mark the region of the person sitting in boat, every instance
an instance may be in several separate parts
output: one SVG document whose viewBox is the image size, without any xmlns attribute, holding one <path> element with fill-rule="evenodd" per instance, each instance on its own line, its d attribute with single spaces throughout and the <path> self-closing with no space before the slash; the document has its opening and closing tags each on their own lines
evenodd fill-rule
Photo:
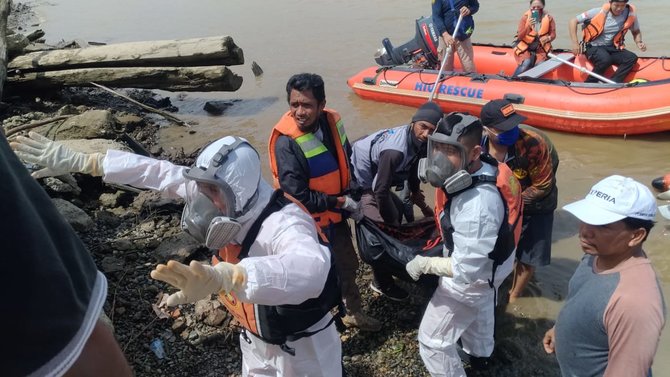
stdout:
<svg viewBox="0 0 670 377">
<path fill-rule="evenodd" d="M 363 214 L 375 222 L 399 226 L 403 212 L 403 203 L 390 188 L 403 184 L 408 179 L 412 202 L 420 208 L 425 216 L 433 217 L 432 209 L 426 204 L 416 171 L 419 159 L 426 151 L 426 142 L 429 134 L 434 131 L 444 113 L 435 102 L 427 102 L 419 108 L 411 120 L 411 124 L 389 129 L 383 129 L 353 143 L 351 161 L 354 175 L 363 192 L 360 202 Z M 374 278 L 370 288 L 393 300 L 402 301 L 408 297 L 408 293 L 395 284 L 391 271 L 381 266 L 372 266 Z"/>
<path fill-rule="evenodd" d="M 484 152 L 488 153 L 498 161 L 506 163 L 520 183 L 524 205 L 521 236 L 517 250 L 517 261 L 512 286 L 509 292 L 509 302 L 513 302 L 522 295 L 536 268 L 550 264 L 551 258 L 551 247 L 554 212 L 557 206 L 558 190 L 556 183 L 556 173 L 559 162 L 558 154 L 548 137 L 540 131 L 521 124 L 526 118 L 515 111 L 512 103 L 504 99 L 489 101 L 482 109 L 481 119 L 485 132 L 481 145 Z"/>
<path fill-rule="evenodd" d="M 545 0 L 530 0 L 530 9 L 525 12 L 521 18 L 518 27 L 514 52 L 518 66 L 512 76 L 516 76 L 531 68 L 536 64 L 546 60 L 548 54 L 552 49 L 551 43 L 556 37 L 556 30 L 554 18 L 550 14 L 544 10 L 545 4 Z"/>
<path fill-rule="evenodd" d="M 474 30 L 474 22 L 472 16 L 479 10 L 479 2 L 476 0 L 432 0 L 432 19 L 438 33 L 441 37 L 439 40 L 438 53 L 440 61 L 442 61 L 445 50 L 448 54 L 446 62 L 444 66 L 444 71 L 452 71 L 454 62 L 454 48 L 457 52 L 464 72 L 476 72 L 474 61 L 474 52 L 471 40 L 470 38 Z M 455 30 L 459 17 L 463 17 L 457 31 Z M 448 46 L 452 46 L 452 48 L 447 49 Z"/>
<path fill-rule="evenodd" d="M 616 82 L 622 83 L 637 61 L 637 54 L 625 49 L 624 38 L 628 30 L 631 30 L 636 45 L 642 52 L 646 51 L 646 45 L 643 41 L 635 7 L 626 0 L 611 0 L 600 8 L 594 8 L 578 15 L 570 21 L 569 26 L 573 54 L 578 55 L 584 52 L 589 61 L 593 64 L 593 72 L 599 75 L 603 75 L 607 69 L 613 65 L 617 66 L 616 72 L 612 75 L 611 79 Z M 583 33 L 582 44 L 577 41 L 577 24 L 582 24 Z M 585 82 L 598 82 L 598 79 L 590 75 Z"/>
</svg>

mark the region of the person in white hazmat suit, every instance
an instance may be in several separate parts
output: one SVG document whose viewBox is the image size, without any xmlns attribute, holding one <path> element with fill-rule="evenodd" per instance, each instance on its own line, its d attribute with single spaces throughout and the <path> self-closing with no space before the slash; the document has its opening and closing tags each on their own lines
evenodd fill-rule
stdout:
<svg viewBox="0 0 670 377">
<path fill-rule="evenodd" d="M 502 282 L 513 270 L 514 255 L 512 251 L 492 275 L 494 262 L 489 255 L 494 250 L 501 226 L 505 220 L 505 205 L 495 182 L 497 167 L 480 159 L 482 126 L 478 118 L 465 114 L 453 113 L 444 117 L 428 141 L 428 157 L 420 162 L 419 175 L 439 190 L 444 190 L 448 198 L 447 205 L 438 216 L 445 244 L 443 257 L 416 257 L 406 265 L 406 270 L 413 279 L 418 280 L 421 274 L 432 274 L 440 276 L 439 284 L 428 305 L 421 322 L 418 334 L 420 354 L 425 365 L 432 376 L 466 376 L 457 347 L 459 337 L 465 353 L 480 358 L 489 357 L 493 351 L 495 293 Z"/>
<path fill-rule="evenodd" d="M 169 297 L 168 305 L 177 305 L 211 297 L 213 293 L 232 295 L 241 303 L 253 303 L 255 314 L 262 317 L 262 306 L 273 308 L 284 306 L 294 308 L 307 301 L 312 302 L 320 298 L 331 275 L 331 260 L 329 248 L 321 244 L 317 228 L 310 214 L 294 203 L 285 204 L 269 214 L 265 211 L 277 195 L 261 176 L 259 155 L 256 150 L 243 139 L 228 136 L 213 142 L 200 153 L 193 167 L 189 168 L 127 152 L 109 150 L 105 155 L 79 153 L 31 131 L 28 138 L 19 136 L 11 146 L 22 160 L 46 167 L 34 173 L 35 177 L 55 176 L 70 172 L 79 172 L 103 177 L 104 182 L 123 184 L 160 191 L 167 197 L 183 197 L 186 201 L 181 227 L 211 248 L 226 250 L 229 246 L 242 245 L 249 232 L 258 232 L 254 240 L 247 240 L 248 255 L 236 264 L 220 262 L 213 267 L 194 261 L 188 266 L 175 261 L 157 265 L 150 275 L 180 289 Z M 243 376 L 342 376 L 341 342 L 328 307 L 316 317 L 312 316 L 301 337 L 278 344 L 268 343 L 248 329 L 242 331 L 240 342 L 243 358 Z M 277 331 L 259 326 L 258 333 Z M 286 323 L 286 319 L 275 320 L 274 325 Z M 259 324 L 265 318 L 256 317 Z M 256 220 L 267 215 L 262 222 Z"/>
</svg>

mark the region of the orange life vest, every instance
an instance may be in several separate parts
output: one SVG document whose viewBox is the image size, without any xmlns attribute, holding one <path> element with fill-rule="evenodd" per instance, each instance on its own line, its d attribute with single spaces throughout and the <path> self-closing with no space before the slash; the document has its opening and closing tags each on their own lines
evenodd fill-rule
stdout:
<svg viewBox="0 0 670 377">
<path fill-rule="evenodd" d="M 333 155 L 313 133 L 305 133 L 300 131 L 294 119 L 289 112 L 285 113 L 273 129 L 269 141 L 269 149 L 270 167 L 272 172 L 274 188 L 280 188 L 275 152 L 276 140 L 283 135 L 290 137 L 298 143 L 307 160 L 310 172 L 309 186 L 310 190 L 322 192 L 329 195 L 339 195 L 348 188 L 350 180 L 349 164 L 345 148 L 347 137 L 344 131 L 343 123 L 338 113 L 330 109 L 324 109 L 333 141 L 336 148 L 337 160 Z M 338 223 L 342 221 L 342 216 L 340 211 L 327 210 L 319 213 L 311 213 L 314 219 L 320 227 L 325 227 L 333 223 Z"/>
<path fill-rule="evenodd" d="M 320 320 L 334 307 L 341 303 L 341 292 L 333 258 L 331 256 L 331 267 L 324 288 L 319 297 L 308 300 L 298 305 L 287 305 L 273 306 L 261 305 L 240 301 L 233 292 L 219 294 L 219 299 L 238 322 L 243 327 L 257 337 L 269 343 L 284 345 L 287 340 L 292 341 L 314 334 L 323 329 L 311 332 L 304 331 Z M 280 190 L 276 190 L 266 207 L 251 227 L 241 246 L 230 244 L 219 250 L 217 256 L 212 257 L 212 265 L 217 265 L 221 261 L 236 264 L 248 255 L 249 249 L 255 240 L 263 222 L 267 217 L 292 201 L 308 213 L 305 207 L 294 198 Z M 328 245 L 328 241 L 320 229 L 316 226 L 322 245 Z M 331 321 L 324 328 L 330 325 Z"/>
<path fill-rule="evenodd" d="M 482 154 L 481 159 L 486 162 L 497 167 L 497 177 L 479 176 L 473 177 L 474 182 L 470 187 L 455 194 L 456 195 L 479 184 L 490 182 L 495 184 L 502 198 L 505 209 L 505 218 L 500 228 L 494 249 L 489 254 L 489 258 L 494 261 L 492 275 L 489 284 L 492 288 L 495 277 L 495 271 L 498 265 L 502 264 L 512 253 L 518 245 L 521 233 L 522 223 L 523 202 L 520 184 L 509 167 L 504 163 L 498 163 L 494 158 L 487 154 Z M 453 236 L 444 232 L 454 231 L 449 216 L 450 203 L 445 191 L 441 188 L 437 188 L 435 195 L 435 221 L 447 249 L 453 252 Z M 444 217 L 442 215 L 446 211 Z"/>
<path fill-rule="evenodd" d="M 583 28 L 583 40 L 585 43 L 589 43 L 599 36 L 603 32 L 607 15 L 610 10 L 610 3 L 605 3 L 602 7 L 600 12 L 589 21 Z M 636 19 L 636 11 L 634 6 L 630 4 L 626 4 L 628 15 L 621 30 L 613 37 L 613 45 L 619 49 L 623 49 L 625 47 L 624 42 L 624 37 L 627 31 L 633 26 Z"/>
<path fill-rule="evenodd" d="M 515 47 L 514 52 L 516 55 L 520 55 L 528 50 L 531 45 L 535 42 L 537 43 L 537 47 L 539 47 L 545 52 L 551 52 L 552 48 L 551 42 L 543 43 L 541 41 L 541 37 L 549 35 L 551 31 L 551 18 L 548 14 L 544 14 L 541 21 L 539 32 L 532 28 L 532 30 L 525 34 L 524 38 L 520 39 Z M 531 11 L 529 10 L 524 13 L 526 17 L 526 27 L 530 27 Z"/>
</svg>

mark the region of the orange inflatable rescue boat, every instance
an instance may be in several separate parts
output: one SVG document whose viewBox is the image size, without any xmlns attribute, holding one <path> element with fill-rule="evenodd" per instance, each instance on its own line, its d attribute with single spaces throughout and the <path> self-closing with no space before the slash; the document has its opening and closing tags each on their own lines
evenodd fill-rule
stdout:
<svg viewBox="0 0 670 377">
<path fill-rule="evenodd" d="M 670 59 L 663 57 L 640 57 L 625 83 L 583 83 L 587 76 L 581 67 L 591 71 L 592 67 L 584 55 L 574 56 L 570 51 L 554 50 L 556 57 L 540 63 L 517 77 L 511 77 L 517 66 L 512 46 L 474 44 L 474 56 L 477 73 L 464 73 L 457 58 L 453 71 L 443 71 L 433 100 L 445 111 L 463 111 L 478 116 L 483 105 L 493 99 L 506 98 L 516 103 L 515 109 L 528 118 L 525 123 L 536 127 L 574 133 L 604 135 L 643 134 L 670 130 Z M 404 45 L 394 48 L 388 39 L 383 39 L 383 48 L 376 56 L 377 65 L 365 69 L 350 78 L 347 83 L 360 98 L 418 107 L 429 99 L 437 77 L 439 65 L 436 55 L 437 38 L 430 18 L 422 18 L 417 21 L 417 37 Z M 613 68 L 603 74 L 611 78 Z"/>
</svg>

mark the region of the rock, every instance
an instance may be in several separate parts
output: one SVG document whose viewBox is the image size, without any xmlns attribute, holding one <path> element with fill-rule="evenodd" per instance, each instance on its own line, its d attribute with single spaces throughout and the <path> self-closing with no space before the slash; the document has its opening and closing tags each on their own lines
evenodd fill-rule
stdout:
<svg viewBox="0 0 670 377">
<path fill-rule="evenodd" d="M 253 61 L 251 67 L 253 73 L 255 77 L 258 77 L 262 75 L 263 74 L 263 70 L 261 68 L 257 63 L 258 62 Z"/>
<path fill-rule="evenodd" d="M 224 113 L 226 109 L 232 106 L 234 103 L 240 100 L 224 100 L 222 101 L 209 101 L 205 103 L 203 109 L 209 113 L 215 115 L 220 115 Z"/>
<path fill-rule="evenodd" d="M 110 273 L 120 271 L 122 271 L 124 267 L 124 262 L 120 259 L 113 257 L 109 256 L 102 259 L 100 263 L 100 267 L 103 273 Z"/>
<path fill-rule="evenodd" d="M 182 317 L 178 317 L 180 318 L 175 319 L 171 327 L 174 332 L 176 333 L 180 333 L 186 329 L 186 322 L 184 318 Z"/>
<path fill-rule="evenodd" d="M 88 231 L 95 226 L 95 224 L 91 217 L 85 212 L 68 201 L 58 198 L 52 198 L 52 201 L 60 213 L 75 230 L 82 232 Z"/>
<path fill-rule="evenodd" d="M 120 225 L 121 221 L 119 217 L 115 215 L 111 212 L 106 210 L 99 210 L 94 213 L 94 216 L 97 221 L 106 226 L 114 228 Z"/>
<path fill-rule="evenodd" d="M 141 211 L 149 211 L 157 209 L 166 206 L 173 207 L 177 209 L 181 210 L 181 205 L 178 200 L 167 198 L 162 197 L 160 193 L 155 191 L 151 191 L 147 190 L 139 193 L 135 196 L 131 205 L 133 209 Z"/>
<path fill-rule="evenodd" d="M 55 192 L 62 193 L 71 193 L 77 195 L 81 194 L 81 189 L 78 185 L 76 181 L 70 174 L 67 174 L 62 176 L 56 177 L 47 177 L 43 180 L 44 185 L 48 187 Z"/>
<path fill-rule="evenodd" d="M 144 222 L 139 225 L 139 228 L 142 232 L 149 233 L 155 230 L 156 229 L 156 225 L 153 219 L 151 219 Z"/>
<path fill-rule="evenodd" d="M 164 262 L 173 259 L 181 261 L 188 257 L 198 250 L 202 246 L 194 238 L 184 232 L 180 232 L 179 234 L 163 239 L 162 241 L 154 251 L 156 257 L 159 262 Z"/>
<path fill-rule="evenodd" d="M 134 246 L 133 242 L 127 239 L 117 239 L 112 242 L 112 247 L 120 251 L 126 251 L 131 250 L 135 247 Z"/>
<path fill-rule="evenodd" d="M 116 125 L 115 120 L 109 110 L 90 110 L 78 115 L 76 115 L 66 120 L 61 124 L 49 127 L 46 136 L 55 140 L 72 139 L 84 139 L 105 138 L 115 134 L 114 130 Z"/>
<path fill-rule="evenodd" d="M 104 207 L 110 208 L 114 208 L 119 206 L 119 200 L 122 194 L 123 194 L 121 191 L 117 191 L 113 193 L 105 193 L 101 194 L 99 198 L 100 204 Z"/>
<path fill-rule="evenodd" d="M 115 118 L 117 123 L 119 127 L 127 131 L 133 130 L 144 123 L 144 119 L 138 115 L 127 113 L 120 113 Z"/>
</svg>

